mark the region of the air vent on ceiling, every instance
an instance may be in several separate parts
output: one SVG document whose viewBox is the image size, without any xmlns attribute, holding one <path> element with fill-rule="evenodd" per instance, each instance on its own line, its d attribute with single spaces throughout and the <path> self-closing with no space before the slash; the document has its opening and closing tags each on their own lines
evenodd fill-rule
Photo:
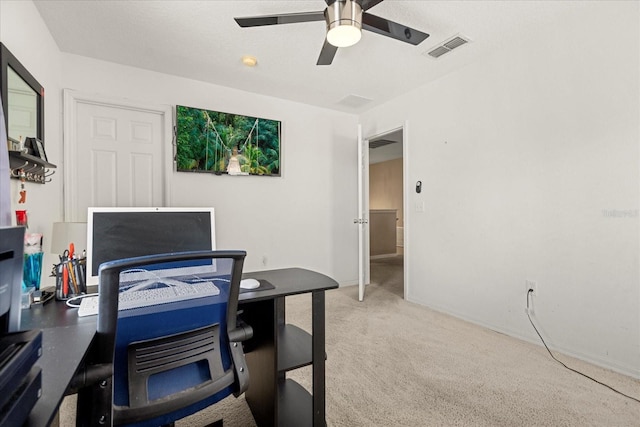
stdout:
<svg viewBox="0 0 640 427">
<path fill-rule="evenodd" d="M 373 101 L 372 99 L 352 94 L 350 94 L 338 102 L 338 104 L 349 107 L 354 108 L 358 108 L 363 106 Z"/>
<path fill-rule="evenodd" d="M 380 140 L 370 141 L 369 144 L 369 148 L 371 149 L 380 148 L 380 147 L 396 143 L 396 141 L 381 139 Z"/>
<path fill-rule="evenodd" d="M 431 50 L 424 53 L 434 58 L 438 58 L 443 55 L 457 48 L 470 42 L 471 40 L 467 37 L 457 35 L 445 41 Z"/>
</svg>

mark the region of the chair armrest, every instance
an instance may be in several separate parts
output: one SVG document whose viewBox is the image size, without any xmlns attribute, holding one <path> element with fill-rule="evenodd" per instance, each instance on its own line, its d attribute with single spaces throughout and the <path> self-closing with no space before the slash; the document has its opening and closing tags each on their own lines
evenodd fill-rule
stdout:
<svg viewBox="0 0 640 427">
<path fill-rule="evenodd" d="M 253 337 L 253 331 L 252 327 L 240 319 L 237 319 L 236 329 L 229 331 L 228 335 L 230 342 L 242 342 L 247 340 Z"/>
<path fill-rule="evenodd" d="M 253 331 L 252 327 L 244 322 L 240 319 L 237 319 L 236 328 L 228 332 L 228 336 L 230 343 L 230 351 L 233 363 L 236 380 L 235 382 L 237 386 L 234 391 L 234 396 L 238 397 L 248 389 L 249 385 L 249 374 L 245 359 L 244 351 L 243 347 L 240 343 L 253 337 Z"/>
</svg>

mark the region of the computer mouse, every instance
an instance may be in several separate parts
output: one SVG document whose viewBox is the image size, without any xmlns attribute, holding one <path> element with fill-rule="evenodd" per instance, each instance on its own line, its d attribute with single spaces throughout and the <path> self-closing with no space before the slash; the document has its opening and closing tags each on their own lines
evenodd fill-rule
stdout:
<svg viewBox="0 0 640 427">
<path fill-rule="evenodd" d="M 255 289 L 259 287 L 261 283 L 257 280 L 252 278 L 247 278 L 249 279 L 242 279 L 240 283 L 240 288 L 243 289 Z"/>
</svg>

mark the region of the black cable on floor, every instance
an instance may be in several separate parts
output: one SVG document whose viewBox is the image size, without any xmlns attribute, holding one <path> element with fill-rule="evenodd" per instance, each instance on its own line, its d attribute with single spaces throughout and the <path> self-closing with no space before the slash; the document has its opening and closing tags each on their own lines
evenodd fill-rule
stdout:
<svg viewBox="0 0 640 427">
<path fill-rule="evenodd" d="M 584 377 L 593 381 L 623 396 L 640 403 L 640 399 L 633 397 L 622 392 L 581 372 L 568 366 L 561 361 L 556 358 L 552 353 L 541 335 L 533 322 L 529 313 L 529 295 L 534 291 L 530 288 L 527 292 L 527 315 L 532 326 L 542 342 L 548 352 L 553 359 L 560 364 L 565 368 Z"/>
</svg>

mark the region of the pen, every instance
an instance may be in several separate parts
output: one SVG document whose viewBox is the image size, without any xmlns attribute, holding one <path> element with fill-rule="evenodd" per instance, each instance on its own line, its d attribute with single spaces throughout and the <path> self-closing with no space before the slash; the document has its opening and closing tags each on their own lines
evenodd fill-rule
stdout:
<svg viewBox="0 0 640 427">
<path fill-rule="evenodd" d="M 79 259 L 76 265 L 77 267 L 78 274 L 77 276 L 79 279 L 80 286 L 82 287 L 81 291 L 83 292 L 87 292 L 85 274 L 85 261 L 84 257 L 80 259 Z"/>
<path fill-rule="evenodd" d="M 80 294 L 80 293 L 73 265 L 73 260 L 69 260 L 66 265 L 71 281 L 71 284 L 75 294 L 77 295 Z M 69 267 L 69 264 L 71 264 L 71 267 Z"/>
<path fill-rule="evenodd" d="M 67 271 L 69 276 L 71 280 L 71 285 L 73 289 L 74 294 L 78 295 L 80 293 L 73 265 L 73 261 L 75 249 L 74 243 L 72 241 L 69 245 L 69 251 L 68 260 L 66 264 Z"/>
<path fill-rule="evenodd" d="M 66 298 L 68 294 L 69 289 L 68 278 L 68 270 L 65 262 L 62 266 L 63 282 L 63 297 Z"/>
</svg>

